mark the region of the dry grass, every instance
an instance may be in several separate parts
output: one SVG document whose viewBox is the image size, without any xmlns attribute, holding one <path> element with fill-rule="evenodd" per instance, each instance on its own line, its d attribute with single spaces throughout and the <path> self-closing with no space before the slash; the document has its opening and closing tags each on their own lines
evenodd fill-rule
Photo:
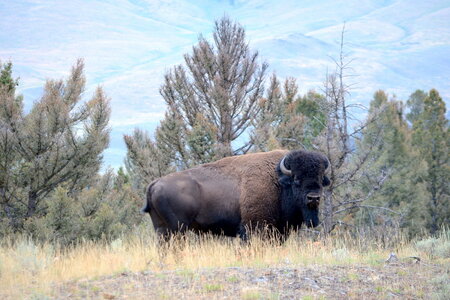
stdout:
<svg viewBox="0 0 450 300">
<path fill-rule="evenodd" d="M 197 269 L 228 267 L 233 266 L 259 268 L 288 264 L 303 266 L 320 265 L 335 266 L 364 265 L 381 266 L 392 251 L 400 258 L 412 256 L 419 256 L 424 260 L 448 264 L 449 257 L 437 257 L 417 248 L 415 243 L 408 243 L 400 235 L 390 240 L 355 236 L 345 233 L 339 233 L 334 236 L 315 238 L 302 234 L 294 234 L 282 245 L 272 240 L 265 240 L 255 237 L 249 245 L 242 245 L 239 239 L 218 238 L 206 235 L 201 237 L 190 235 L 186 238 L 171 241 L 168 248 L 158 251 L 154 236 L 141 231 L 132 235 L 109 242 L 92 242 L 82 241 L 73 247 L 62 249 L 56 245 L 45 244 L 39 245 L 25 237 L 3 241 L 0 248 L 0 298 L 21 298 L 25 295 L 31 296 L 49 293 L 54 285 L 66 281 L 82 279 L 95 279 L 105 275 L 112 275 L 126 272 L 174 270 L 181 272 L 192 273 Z M 204 285 L 206 291 L 220 290 L 224 288 L 219 284 Z M 258 291 L 250 290 L 241 297 L 248 299 L 257 298 Z M 448 232 L 440 237 L 444 243 L 450 244 Z"/>
</svg>

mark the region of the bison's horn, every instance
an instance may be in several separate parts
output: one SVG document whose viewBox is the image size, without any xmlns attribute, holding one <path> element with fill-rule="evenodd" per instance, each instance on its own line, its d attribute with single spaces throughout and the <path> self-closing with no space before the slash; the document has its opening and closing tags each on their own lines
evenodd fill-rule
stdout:
<svg viewBox="0 0 450 300">
<path fill-rule="evenodd" d="M 282 173 L 288 176 L 292 176 L 292 171 L 287 169 L 284 162 L 286 157 L 283 157 L 282 161 L 280 163 L 280 169 Z"/>
</svg>

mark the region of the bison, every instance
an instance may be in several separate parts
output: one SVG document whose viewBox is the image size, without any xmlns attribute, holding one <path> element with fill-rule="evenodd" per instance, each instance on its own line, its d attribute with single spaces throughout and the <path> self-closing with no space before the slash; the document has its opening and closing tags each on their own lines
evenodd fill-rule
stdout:
<svg viewBox="0 0 450 300">
<path fill-rule="evenodd" d="M 189 230 L 234 236 L 239 235 L 244 241 L 247 237 L 247 229 L 265 226 L 276 229 L 284 236 L 289 229 L 300 227 L 303 223 L 310 227 L 316 227 L 319 223 L 318 210 L 324 187 L 331 184 L 325 173 L 329 163 L 327 157 L 317 152 L 276 150 L 270 152 L 249 154 L 224 158 L 214 162 L 201 165 L 191 169 L 170 174 L 154 181 L 147 188 L 146 201 L 143 211 L 150 214 L 154 227 L 159 236 L 167 238 L 173 233 Z"/>
</svg>

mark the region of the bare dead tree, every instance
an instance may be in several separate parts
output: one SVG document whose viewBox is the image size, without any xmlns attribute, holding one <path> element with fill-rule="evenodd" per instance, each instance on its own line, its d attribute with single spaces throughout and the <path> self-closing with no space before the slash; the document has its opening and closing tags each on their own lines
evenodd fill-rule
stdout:
<svg viewBox="0 0 450 300">
<path fill-rule="evenodd" d="M 358 182 L 365 172 L 370 162 L 370 155 L 376 145 L 380 142 L 381 134 L 381 129 L 373 133 L 372 144 L 357 153 L 351 143 L 356 141 L 367 126 L 375 121 L 379 112 L 373 112 L 364 122 L 358 122 L 352 118 L 351 109 L 357 107 L 353 104 L 348 103 L 348 98 L 352 84 L 346 83 L 350 75 L 352 61 L 344 51 L 345 24 L 341 33 L 339 59 L 333 59 L 336 69 L 331 73 L 327 72 L 324 84 L 324 92 L 326 100 L 324 109 L 328 116 L 323 133 L 318 139 L 317 143 L 322 151 L 327 155 L 330 161 L 329 174 L 331 185 L 326 191 L 322 208 L 323 220 L 322 225 L 326 233 L 330 232 L 336 225 L 342 223 L 342 220 L 336 220 L 338 215 L 352 210 L 360 206 L 376 192 L 389 176 L 389 172 L 383 174 L 374 182 L 372 191 L 365 197 L 354 198 L 354 194 L 347 190 Z M 351 122 L 355 125 L 350 129 Z"/>
</svg>

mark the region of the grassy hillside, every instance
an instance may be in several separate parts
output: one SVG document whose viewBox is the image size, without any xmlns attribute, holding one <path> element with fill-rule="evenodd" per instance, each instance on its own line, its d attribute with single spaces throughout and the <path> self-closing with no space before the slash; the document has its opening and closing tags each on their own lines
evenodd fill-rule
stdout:
<svg viewBox="0 0 450 300">
<path fill-rule="evenodd" d="M 140 298 L 146 296 L 170 299 L 177 297 L 194 298 L 198 297 L 213 298 L 273 299 L 290 298 L 310 299 L 345 298 L 381 298 L 395 296 L 427 299 L 444 297 L 449 290 L 450 252 L 450 236 L 448 231 L 444 231 L 437 237 L 408 243 L 400 234 L 389 237 L 340 232 L 328 237 L 315 236 L 308 232 L 295 233 L 282 245 L 273 240 L 263 240 L 255 236 L 249 245 L 244 245 L 237 239 L 220 238 L 209 236 L 198 237 L 194 235 L 171 242 L 167 248 L 158 249 L 153 235 L 146 229 L 139 229 L 133 234 L 108 242 L 94 242 L 81 241 L 76 245 L 63 249 L 55 245 L 34 243 L 32 239 L 24 237 L 2 241 L 0 249 L 0 298 L 100 298 Z M 386 262 L 392 252 L 396 257 Z"/>
</svg>

